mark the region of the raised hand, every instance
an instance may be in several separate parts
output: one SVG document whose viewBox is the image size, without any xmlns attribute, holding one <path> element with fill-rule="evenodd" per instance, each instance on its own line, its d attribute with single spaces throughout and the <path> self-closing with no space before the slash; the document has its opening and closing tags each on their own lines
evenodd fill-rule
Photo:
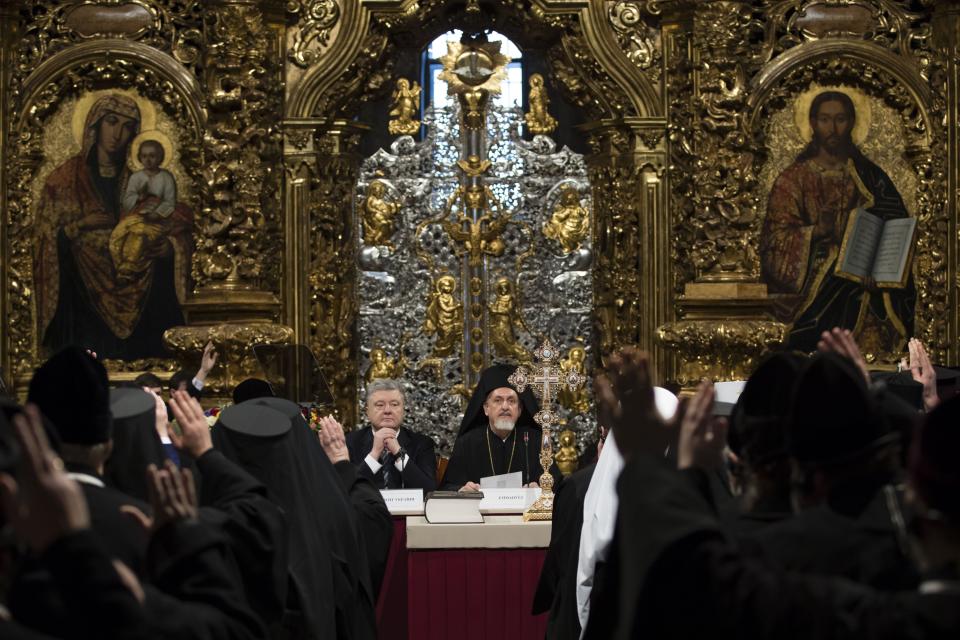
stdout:
<svg viewBox="0 0 960 640">
<path fill-rule="evenodd" d="M 170 523 L 186 520 L 196 519 L 198 514 L 198 501 L 193 476 L 189 469 L 180 470 L 172 461 L 167 460 L 163 469 L 158 469 L 154 464 L 147 467 L 147 484 L 149 500 L 153 509 L 152 529 L 157 530 Z"/>
<path fill-rule="evenodd" d="M 679 469 L 694 467 L 708 470 L 718 468 L 723 462 L 722 454 L 726 445 L 727 423 L 726 418 L 717 418 L 713 417 L 714 397 L 713 384 L 709 381 L 703 381 L 698 386 L 694 397 L 685 404 L 685 409 L 680 420 L 680 425 L 677 449 L 677 465 Z"/>
<path fill-rule="evenodd" d="M 321 427 L 318 436 L 322 447 L 333 465 L 340 462 L 349 460 L 349 452 L 345 443 L 345 438 L 342 426 L 336 419 L 331 416 L 323 416 L 319 421 Z"/>
<path fill-rule="evenodd" d="M 27 404 L 22 414 L 13 417 L 14 432 L 21 449 L 21 458 L 18 470 L 19 483 L 8 474 L 0 474 L 0 496 L 7 521 L 11 524 L 18 537 L 36 552 L 41 553 L 52 543 L 71 532 L 90 527 L 90 518 L 88 508 L 81 487 L 64 472 L 62 461 L 51 448 L 43 430 L 39 411 L 35 405 Z"/>
<path fill-rule="evenodd" d="M 921 341 L 915 338 L 911 338 L 908 343 L 909 360 L 906 365 L 915 381 L 920 382 L 923 386 L 923 400 L 924 410 L 929 412 L 939 404 L 939 397 L 937 393 L 936 372 Z M 905 362 L 901 360 L 901 368 Z"/>
<path fill-rule="evenodd" d="M 656 410 L 647 356 L 635 348 L 627 348 L 609 357 L 606 373 L 596 378 L 595 389 L 599 404 L 600 422 L 614 431 L 618 447 L 627 461 L 642 453 L 661 456 L 670 443 L 671 433 Z"/>
<path fill-rule="evenodd" d="M 871 382 L 867 365 L 857 344 L 849 330 L 835 327 L 829 331 L 823 332 L 817 346 L 818 350 L 822 352 L 833 352 L 850 359 L 861 373 L 867 385 Z"/>
<path fill-rule="evenodd" d="M 202 382 L 204 381 L 216 364 L 218 356 L 218 354 L 211 340 L 205 346 L 202 356 L 200 368 L 197 373 L 196 378 Z"/>
<path fill-rule="evenodd" d="M 184 450 L 197 459 L 213 447 L 209 427 L 201 406 L 197 400 L 189 395 L 186 391 L 174 390 L 171 394 L 170 407 L 183 435 L 176 433 L 174 429 L 169 430 L 170 439 L 178 449 Z"/>
</svg>

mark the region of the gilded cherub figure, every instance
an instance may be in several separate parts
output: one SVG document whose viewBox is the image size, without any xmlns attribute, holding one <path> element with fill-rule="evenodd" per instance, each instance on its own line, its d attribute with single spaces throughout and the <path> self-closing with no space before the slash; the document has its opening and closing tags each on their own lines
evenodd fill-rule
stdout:
<svg viewBox="0 0 960 640">
<path fill-rule="evenodd" d="M 530 87 L 528 96 L 529 110 L 525 117 L 528 130 L 533 134 L 549 134 L 557 128 L 557 120 L 548 113 L 549 97 L 541 74 L 535 73 L 530 76 Z"/>
<path fill-rule="evenodd" d="M 414 135 L 419 131 L 421 124 L 419 120 L 414 118 L 419 113 L 420 101 L 420 85 L 416 82 L 411 83 L 406 78 L 397 79 L 396 87 L 392 95 L 393 105 L 389 115 L 393 117 L 388 123 L 388 130 L 391 135 Z"/>
<path fill-rule="evenodd" d="M 559 436 L 559 450 L 555 458 L 555 462 L 563 475 L 567 476 L 576 471 L 579 462 L 578 455 L 575 444 L 575 432 L 569 429 L 564 429 Z"/>
<path fill-rule="evenodd" d="M 516 336 L 516 332 L 527 328 L 520 314 L 518 304 L 515 298 L 513 281 L 506 277 L 499 277 L 495 284 L 495 298 L 488 308 L 489 316 L 488 326 L 492 346 L 496 355 L 502 357 L 511 358 L 519 362 L 525 362 L 530 360 L 530 356 L 519 344 Z"/>
<path fill-rule="evenodd" d="M 386 184 L 380 180 L 373 180 L 368 187 L 366 197 L 361 205 L 362 220 L 364 233 L 364 243 L 368 246 L 386 246 L 393 248 L 392 236 L 395 232 L 395 217 L 399 209 L 399 204 L 387 200 L 387 193 Z"/>
<path fill-rule="evenodd" d="M 577 250 L 590 232 L 590 223 L 588 210 L 581 206 L 577 189 L 571 186 L 564 186 L 561 191 L 560 198 L 552 213 L 551 218 L 543 227 L 543 232 L 546 237 L 558 242 L 566 254 Z"/>
<path fill-rule="evenodd" d="M 447 274 L 435 279 L 434 288 L 430 295 L 426 310 L 426 315 L 423 326 L 424 332 L 428 335 L 437 334 L 432 354 L 433 357 L 443 357 L 451 355 L 455 349 L 458 338 L 462 329 L 463 317 L 463 306 L 455 295 L 456 281 L 453 276 Z"/>
<path fill-rule="evenodd" d="M 376 346 L 370 352 L 370 365 L 366 372 L 365 377 L 366 382 L 371 382 L 376 379 L 396 379 L 401 378 L 405 367 L 405 361 L 402 355 L 398 363 L 388 356 L 385 350 Z"/>
</svg>

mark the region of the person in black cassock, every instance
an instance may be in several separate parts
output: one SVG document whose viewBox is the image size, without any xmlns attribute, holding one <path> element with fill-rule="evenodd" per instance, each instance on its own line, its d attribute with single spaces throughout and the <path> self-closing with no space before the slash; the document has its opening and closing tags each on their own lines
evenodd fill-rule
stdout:
<svg viewBox="0 0 960 640">
<path fill-rule="evenodd" d="M 703 463 L 680 472 L 662 456 L 663 446 L 675 436 L 653 413 L 646 356 L 632 349 L 610 356 L 610 376 L 597 381 L 598 402 L 604 406 L 627 462 L 619 482 L 620 504 L 617 536 L 619 572 L 615 621 L 603 635 L 594 635 L 592 617 L 584 638 L 734 638 L 743 639 L 842 638 L 871 640 L 954 639 L 960 624 L 960 476 L 960 433 L 956 429 L 960 404 L 925 423 L 915 444 L 910 479 L 918 515 L 917 538 L 928 568 L 937 568 L 915 592 L 885 593 L 843 580 L 783 572 L 745 555 L 721 528 L 712 504 Z M 680 447 L 692 447 L 695 460 L 718 459 L 726 438 L 710 420 L 683 420 Z M 707 390 L 712 405 L 712 387 L 705 385 L 700 391 Z"/>
<path fill-rule="evenodd" d="M 273 637 L 305 639 L 344 638 L 371 639 L 376 636 L 373 592 L 361 534 L 350 504 L 342 489 L 336 472 L 313 433 L 301 417 L 287 415 L 273 408 L 251 401 L 225 408 L 212 431 L 213 445 L 229 459 L 237 463 L 266 485 L 271 499 L 282 507 L 288 517 L 289 583 L 282 628 L 273 630 Z"/>
<path fill-rule="evenodd" d="M 121 507 L 132 506 L 146 513 L 150 511 L 145 502 L 106 485 L 104 478 L 105 465 L 113 450 L 114 421 L 111 412 L 107 374 L 102 364 L 78 347 L 68 347 L 53 356 L 37 369 L 30 383 L 28 398 L 50 422 L 59 440 L 59 452 L 72 478 L 80 483 L 89 506 L 93 531 L 103 540 L 110 552 L 141 576 L 148 537 L 133 520 L 121 512 Z M 122 415 L 137 414 L 137 407 L 124 406 Z M 149 399 L 146 393 L 135 389 L 131 392 Z M 153 402 L 150 398 L 148 412 L 153 416 Z M 139 472 L 145 473 L 145 464 Z M 156 436 L 151 425 L 150 430 Z"/>
<path fill-rule="evenodd" d="M 370 570 L 370 577 L 375 599 L 385 569 L 393 531 L 392 519 L 381 494 L 369 479 L 360 475 L 350 462 L 345 449 L 334 456 L 327 447 L 323 447 L 336 473 L 340 486 L 351 505 Z M 262 397 L 249 401 L 253 404 L 269 407 L 282 413 L 297 425 L 306 426 L 299 405 L 291 401 L 280 398 Z M 342 432 L 342 427 L 330 416 L 321 419 L 321 429 L 334 425 Z"/>
<path fill-rule="evenodd" d="M 730 419 L 730 448 L 738 457 L 743 466 L 742 491 L 738 499 L 720 507 L 732 530 L 748 534 L 790 517 L 793 512 L 791 500 L 790 465 L 786 451 L 784 428 L 790 406 L 792 389 L 805 359 L 802 355 L 790 353 L 775 353 L 764 360 L 750 376 L 733 409 Z"/>
<path fill-rule="evenodd" d="M 419 488 L 428 493 L 436 488 L 436 469 L 435 444 L 429 436 L 416 433 L 402 426 L 405 404 L 405 397 L 402 386 L 397 380 L 380 379 L 369 383 L 366 392 L 366 416 L 372 427 L 357 429 L 347 434 L 346 441 L 351 461 L 357 468 L 361 476 L 371 479 L 376 486 L 383 489 Z"/>
<path fill-rule="evenodd" d="M 114 420 L 112 452 L 105 466 L 104 478 L 108 486 L 143 501 L 148 500 L 146 470 L 151 463 L 161 468 L 168 457 L 157 428 L 157 401 L 154 395 L 142 390 L 131 388 L 118 388 L 110 391 L 111 412 Z M 166 419 L 166 407 L 162 410 Z M 179 454 L 175 462 L 179 463 Z"/>
<path fill-rule="evenodd" d="M 862 375 L 850 360 L 834 353 L 820 353 L 809 360 L 800 372 L 795 388 L 785 434 L 787 451 L 792 460 L 795 500 L 802 509 L 797 515 L 762 529 L 752 538 L 767 556 L 785 569 L 849 578 L 882 589 L 897 590 L 915 588 L 918 577 L 904 551 L 899 523 L 903 518 L 895 486 L 898 481 L 900 435 L 893 430 Z"/>
<path fill-rule="evenodd" d="M 536 615 L 549 610 L 546 637 L 552 640 L 578 640 L 581 630 L 577 610 L 576 592 L 579 549 L 586 493 L 596 467 L 594 463 L 564 478 L 556 489 L 553 506 L 553 517 L 550 542 L 541 572 L 534 598 L 532 613 Z M 603 444 L 601 440 L 597 446 L 602 449 Z"/>
<path fill-rule="evenodd" d="M 532 420 L 539 408 L 532 391 L 528 388 L 520 394 L 507 378 L 516 370 L 515 365 L 493 365 L 484 370 L 465 411 L 451 457 L 443 479 L 443 490 L 479 490 L 480 478 L 522 471 L 524 486 L 537 486 L 542 470 L 539 460 L 542 433 Z M 550 470 L 557 485 L 562 477 L 555 463 Z"/>
</svg>

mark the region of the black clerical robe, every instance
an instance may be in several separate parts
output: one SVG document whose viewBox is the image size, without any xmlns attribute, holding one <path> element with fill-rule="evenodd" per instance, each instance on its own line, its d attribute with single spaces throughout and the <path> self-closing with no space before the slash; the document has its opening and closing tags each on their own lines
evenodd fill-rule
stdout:
<svg viewBox="0 0 960 640">
<path fill-rule="evenodd" d="M 626 465 L 617 484 L 620 504 L 616 537 L 618 570 L 614 630 L 600 635 L 593 632 L 594 618 L 588 623 L 585 638 L 779 638 L 937 639 L 955 637 L 960 620 L 960 590 L 923 595 L 916 593 L 886 594 L 843 580 L 783 573 L 742 554 L 724 533 L 710 503 L 706 480 L 691 482 L 695 474 L 680 474 L 659 459 L 644 454 Z"/>
<path fill-rule="evenodd" d="M 784 569 L 823 575 L 843 577 L 883 590 L 903 590 L 916 588 L 920 578 L 910 559 L 903 551 L 885 491 L 881 489 L 861 495 L 854 490 L 764 528 L 751 538 L 768 559 Z"/>
<path fill-rule="evenodd" d="M 104 485 L 104 479 L 91 469 L 68 462 L 67 468 L 72 478 L 78 481 L 84 494 L 91 515 L 91 528 L 96 536 L 100 538 L 111 555 L 130 567 L 142 579 L 144 575 L 144 562 L 148 541 L 148 534 L 136 521 L 121 511 L 122 507 L 133 507 L 148 515 L 152 514 L 150 506 L 140 500 Z"/>
<path fill-rule="evenodd" d="M 361 535 L 369 566 L 371 582 L 375 596 L 378 594 L 385 570 L 393 532 L 392 518 L 379 491 L 368 478 L 361 476 L 351 461 L 341 461 L 334 465 L 340 483 L 354 510 L 359 531 Z"/>
<path fill-rule="evenodd" d="M 442 483 L 445 490 L 459 490 L 467 481 L 479 483 L 482 477 L 519 472 L 523 473 L 523 484 L 538 482 L 542 471 L 539 459 L 542 434 L 541 430 L 531 427 L 518 425 L 506 439 L 501 439 L 489 427 L 473 428 L 461 434 L 457 439 Z M 558 484 L 561 477 L 559 470 L 555 464 L 550 468 L 554 478 L 554 487 Z"/>
<path fill-rule="evenodd" d="M 550 544 L 547 551 L 534 599 L 532 611 L 535 615 L 549 610 L 546 637 L 552 640 L 578 640 L 581 630 L 577 611 L 576 592 L 580 537 L 583 521 L 583 511 L 585 495 L 596 466 L 593 464 L 566 477 L 561 481 L 555 493 Z"/>
</svg>

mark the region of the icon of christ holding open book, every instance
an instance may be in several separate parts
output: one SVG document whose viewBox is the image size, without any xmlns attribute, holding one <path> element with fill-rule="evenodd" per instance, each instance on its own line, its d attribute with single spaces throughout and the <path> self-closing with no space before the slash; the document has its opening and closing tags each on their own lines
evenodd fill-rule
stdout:
<svg viewBox="0 0 960 640">
<path fill-rule="evenodd" d="M 852 330 L 865 353 L 889 354 L 901 351 L 912 334 L 916 294 L 911 271 L 915 224 L 893 182 L 881 168 L 864 156 L 854 141 L 864 139 L 867 127 L 862 118 L 858 124 L 857 108 L 869 109 L 865 99 L 856 107 L 847 90 L 824 90 L 812 97 L 809 110 L 797 117 L 799 127 L 809 135 L 809 144 L 775 180 L 769 199 L 759 247 L 763 278 L 772 293 L 790 294 L 778 311 L 780 320 L 792 323 L 786 347 L 803 351 L 814 351 L 822 331 L 838 326 Z"/>
</svg>

